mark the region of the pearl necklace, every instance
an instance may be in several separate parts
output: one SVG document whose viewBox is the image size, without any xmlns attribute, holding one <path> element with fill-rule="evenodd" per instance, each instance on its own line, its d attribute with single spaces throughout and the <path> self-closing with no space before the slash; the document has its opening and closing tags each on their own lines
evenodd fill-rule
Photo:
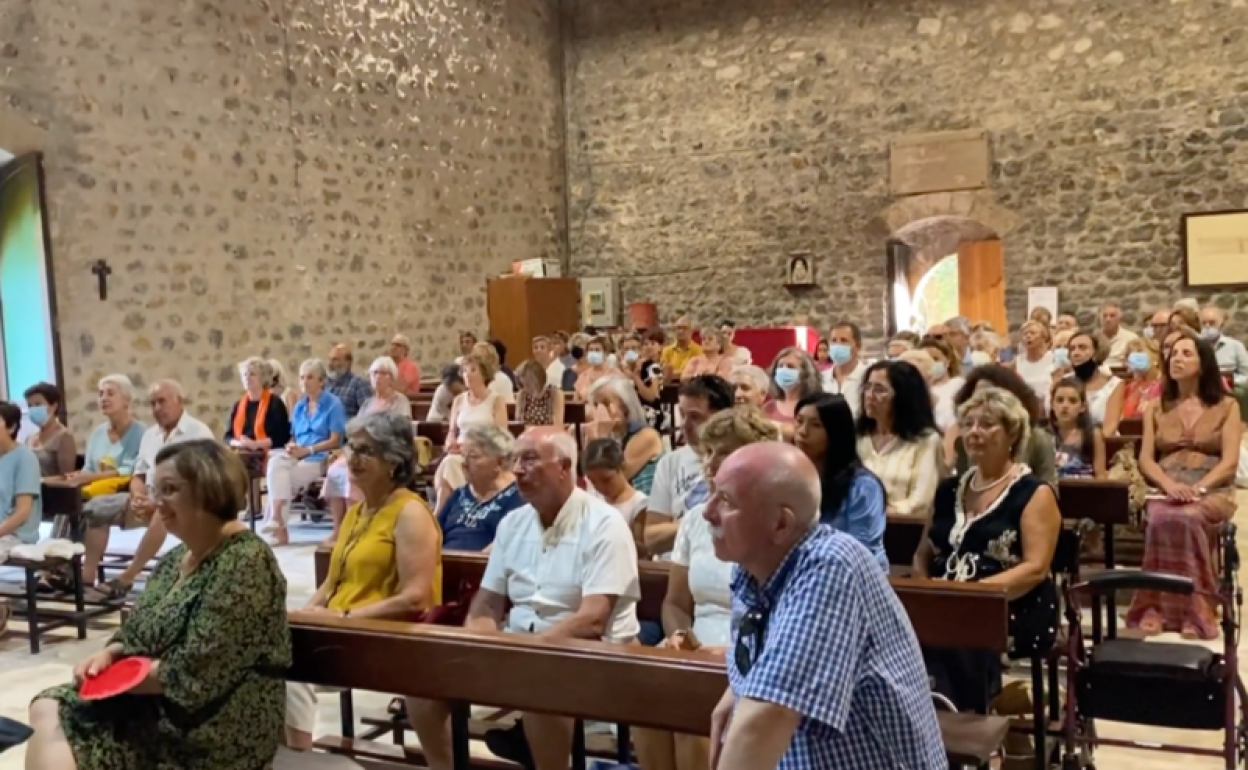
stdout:
<svg viewBox="0 0 1248 770">
<path fill-rule="evenodd" d="M 977 494 L 985 492 L 994 488 L 1012 478 L 1014 472 L 1017 467 L 1017 463 L 1013 463 L 1001 477 L 984 486 L 978 486 L 974 483 L 981 473 L 976 468 L 975 475 L 969 480 L 968 485 L 971 491 Z"/>
</svg>

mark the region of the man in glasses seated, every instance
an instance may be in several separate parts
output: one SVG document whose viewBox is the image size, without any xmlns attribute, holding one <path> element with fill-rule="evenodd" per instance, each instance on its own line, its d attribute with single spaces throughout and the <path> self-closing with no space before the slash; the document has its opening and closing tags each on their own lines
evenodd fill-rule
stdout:
<svg viewBox="0 0 1248 770">
<path fill-rule="evenodd" d="M 715 491 L 705 511 L 717 558 L 738 564 L 732 583 L 733 612 L 736 622 L 727 656 L 729 687 L 712 717 L 711 768 L 768 768 L 816 770 L 853 767 L 935 769 L 948 767 L 919 646 L 903 607 L 868 550 L 850 536 L 819 526 L 820 481 L 815 468 L 796 446 L 762 442 L 742 448 L 726 460 L 715 476 Z"/>
</svg>

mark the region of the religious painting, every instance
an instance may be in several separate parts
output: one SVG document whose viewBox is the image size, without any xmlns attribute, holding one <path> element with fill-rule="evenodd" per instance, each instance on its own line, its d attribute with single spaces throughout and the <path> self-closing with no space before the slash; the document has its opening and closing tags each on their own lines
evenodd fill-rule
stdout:
<svg viewBox="0 0 1248 770">
<path fill-rule="evenodd" d="M 1184 286 L 1196 288 L 1237 288 L 1248 286 L 1248 210 L 1192 213 L 1183 215 L 1182 226 Z"/>
<path fill-rule="evenodd" d="M 813 260 L 809 252 L 792 252 L 789 257 L 785 286 L 795 287 L 813 286 L 815 282 Z"/>
</svg>

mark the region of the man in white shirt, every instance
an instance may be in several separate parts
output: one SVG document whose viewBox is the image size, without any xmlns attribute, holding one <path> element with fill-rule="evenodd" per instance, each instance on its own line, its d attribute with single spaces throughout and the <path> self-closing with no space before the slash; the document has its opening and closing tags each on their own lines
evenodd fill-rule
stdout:
<svg viewBox="0 0 1248 770">
<path fill-rule="evenodd" d="M 727 345 L 723 353 L 731 357 L 734 362 L 734 366 L 744 366 L 752 364 L 752 354 L 749 349 L 735 344 L 735 336 L 736 326 L 734 321 L 726 319 L 720 323 L 720 329 L 725 338 Z"/>
<path fill-rule="evenodd" d="M 1202 329 L 1200 335 L 1213 346 L 1219 368 L 1223 375 L 1231 378 L 1233 388 L 1239 391 L 1248 386 L 1248 354 L 1243 343 L 1236 339 L 1222 335 L 1222 329 L 1226 321 L 1225 311 L 1215 306 L 1206 306 L 1200 313 Z"/>
<path fill-rule="evenodd" d="M 661 457 L 656 467 L 648 503 L 645 533 L 645 546 L 650 553 L 662 556 L 671 553 L 681 517 L 689 510 L 710 496 L 703 478 L 702 465 L 697 452 L 699 428 L 710 416 L 733 406 L 734 396 L 733 387 L 725 380 L 715 375 L 702 375 L 682 384 L 678 397 L 685 445 Z"/>
<path fill-rule="evenodd" d="M 159 517 L 153 515 L 156 506 L 149 496 L 146 479 L 156 463 L 156 457 L 166 445 L 198 439 L 212 440 L 216 438 L 208 426 L 187 413 L 184 408 L 184 391 L 178 382 L 171 380 L 161 380 L 151 386 L 148 397 L 155 422 L 144 433 L 129 490 L 129 508 L 148 524 L 147 529 L 137 548 L 132 562 L 121 575 L 109 581 L 103 593 L 107 598 L 122 598 L 129 592 L 141 571 L 159 552 L 165 541 L 167 533 L 164 525 Z M 97 565 L 107 547 L 110 531 L 108 526 L 89 530 L 83 540 L 86 551 L 84 562 Z"/>
<path fill-rule="evenodd" d="M 1100 310 L 1101 335 L 1109 352 L 1104 362 L 1105 366 L 1112 370 L 1124 367 L 1127 354 L 1127 346 L 1138 337 L 1135 333 L 1121 326 L 1122 312 L 1120 306 L 1114 302 L 1108 302 Z"/>
<path fill-rule="evenodd" d="M 633 641 L 640 630 L 635 607 L 641 596 L 635 544 L 628 526 L 615 509 L 576 487 L 576 442 L 566 432 L 553 428 L 535 428 L 525 433 L 514 446 L 513 472 L 521 495 L 528 504 L 508 514 L 499 525 L 481 585 L 472 602 L 464 627 L 472 630 L 535 634 L 548 639 L 591 639 L 624 644 Z M 523 717 L 523 728 L 536 770 L 567 770 L 570 764 L 574 719 L 560 716 L 526 713 Z M 450 768 L 452 756 L 445 704 L 409 699 L 408 713 L 432 769 Z"/>
<path fill-rule="evenodd" d="M 868 364 L 860 359 L 862 340 L 860 328 L 855 324 L 850 322 L 841 322 L 832 327 L 829 333 L 829 354 L 834 366 L 823 373 L 823 389 L 829 393 L 843 395 L 856 418 L 859 414 L 861 409 L 861 387 Z"/>
</svg>

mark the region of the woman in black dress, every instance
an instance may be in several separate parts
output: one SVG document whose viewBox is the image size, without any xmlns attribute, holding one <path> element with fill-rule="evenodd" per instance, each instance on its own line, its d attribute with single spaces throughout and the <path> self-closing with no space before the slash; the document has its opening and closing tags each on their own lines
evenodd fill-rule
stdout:
<svg viewBox="0 0 1248 770">
<path fill-rule="evenodd" d="M 1057 595 L 1050 568 L 1062 524 L 1054 490 L 1023 462 L 1029 445 L 1030 414 L 1013 394 L 997 387 L 979 388 L 959 409 L 959 425 L 971 467 L 964 475 L 942 481 L 936 493 L 927 535 L 914 556 L 914 577 L 1005 585 L 1018 597 L 1010 602 L 1010 633 L 1013 643 L 1012 656 L 1023 657 L 1048 650 L 1054 642 L 1058 621 Z M 1001 657 L 990 652 L 924 648 L 924 658 L 937 691 L 950 699 L 960 710 L 984 713 L 1001 687 Z"/>
</svg>

